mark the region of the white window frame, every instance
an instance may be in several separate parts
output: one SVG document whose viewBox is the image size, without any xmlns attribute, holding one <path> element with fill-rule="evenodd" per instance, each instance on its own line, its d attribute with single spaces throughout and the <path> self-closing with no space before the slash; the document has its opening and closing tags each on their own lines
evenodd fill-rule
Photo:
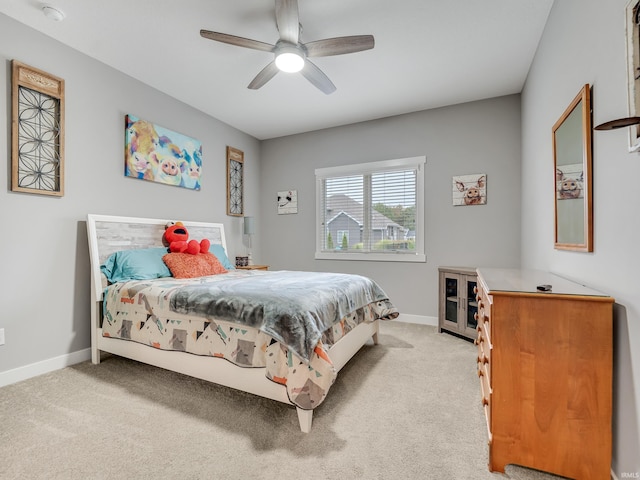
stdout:
<svg viewBox="0 0 640 480">
<path fill-rule="evenodd" d="M 323 168 L 315 169 L 316 183 L 316 246 L 315 259 L 324 260 L 388 261 L 395 262 L 426 262 L 425 245 L 424 202 L 424 169 L 426 162 L 426 156 L 419 156 L 407 158 Z M 338 176 L 363 175 L 397 170 L 404 168 L 417 170 L 416 181 L 416 232 L 415 251 L 411 252 L 398 251 L 381 253 L 366 251 L 331 252 L 322 250 L 322 240 L 324 233 L 323 221 L 324 215 L 322 208 L 324 201 L 323 183 L 325 179 Z M 368 203 L 365 198 L 365 213 L 368 209 Z"/>
</svg>

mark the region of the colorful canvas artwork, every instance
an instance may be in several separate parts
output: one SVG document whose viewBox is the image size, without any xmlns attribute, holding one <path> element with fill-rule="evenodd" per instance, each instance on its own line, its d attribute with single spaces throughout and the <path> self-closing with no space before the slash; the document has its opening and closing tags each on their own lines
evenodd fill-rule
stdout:
<svg viewBox="0 0 640 480">
<path fill-rule="evenodd" d="M 125 138 L 125 176 L 197 190 L 201 189 L 202 159 L 202 144 L 197 140 L 154 124 L 131 115 L 126 115 L 125 120 L 126 125 Z"/>
</svg>

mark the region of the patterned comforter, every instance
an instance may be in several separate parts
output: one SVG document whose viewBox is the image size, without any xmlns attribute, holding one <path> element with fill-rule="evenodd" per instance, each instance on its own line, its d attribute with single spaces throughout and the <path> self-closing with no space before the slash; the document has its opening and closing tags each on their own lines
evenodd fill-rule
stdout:
<svg viewBox="0 0 640 480">
<path fill-rule="evenodd" d="M 116 283 L 107 287 L 104 298 L 103 335 L 135 341 L 157 348 L 225 358 L 237 365 L 247 367 L 266 367 L 265 374 L 270 380 L 285 385 L 292 404 L 305 409 L 315 408 L 323 401 L 337 374 L 327 354 L 331 346 L 361 322 L 395 318 L 399 314 L 379 286 L 369 279 L 355 275 L 282 271 L 276 272 L 238 270 L 219 275 L 189 279 L 167 278 Z"/>
</svg>

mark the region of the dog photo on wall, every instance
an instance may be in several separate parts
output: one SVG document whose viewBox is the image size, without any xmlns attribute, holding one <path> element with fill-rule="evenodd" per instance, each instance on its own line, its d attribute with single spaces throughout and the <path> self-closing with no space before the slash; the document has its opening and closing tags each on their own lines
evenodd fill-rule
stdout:
<svg viewBox="0 0 640 480">
<path fill-rule="evenodd" d="M 453 194 L 453 206 L 482 205 L 486 204 L 486 174 L 470 174 L 472 175 L 453 176 L 453 186 L 452 190 Z"/>
</svg>

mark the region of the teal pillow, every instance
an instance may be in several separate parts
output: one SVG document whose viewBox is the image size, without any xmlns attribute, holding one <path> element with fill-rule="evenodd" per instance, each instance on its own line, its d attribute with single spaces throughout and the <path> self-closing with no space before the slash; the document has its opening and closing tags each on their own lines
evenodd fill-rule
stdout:
<svg viewBox="0 0 640 480">
<path fill-rule="evenodd" d="M 156 278 L 171 277 L 171 273 L 169 269 L 161 258 L 168 252 L 167 248 L 162 247 L 152 248 L 127 250 L 117 251 L 110 256 L 100 268 L 110 283 L 132 280 L 144 280 Z"/>
<path fill-rule="evenodd" d="M 230 270 L 235 269 L 235 267 L 229 260 L 226 254 L 225 250 L 223 246 L 219 244 L 211 244 L 209 251 L 215 255 L 218 259 L 225 269 Z"/>
</svg>

